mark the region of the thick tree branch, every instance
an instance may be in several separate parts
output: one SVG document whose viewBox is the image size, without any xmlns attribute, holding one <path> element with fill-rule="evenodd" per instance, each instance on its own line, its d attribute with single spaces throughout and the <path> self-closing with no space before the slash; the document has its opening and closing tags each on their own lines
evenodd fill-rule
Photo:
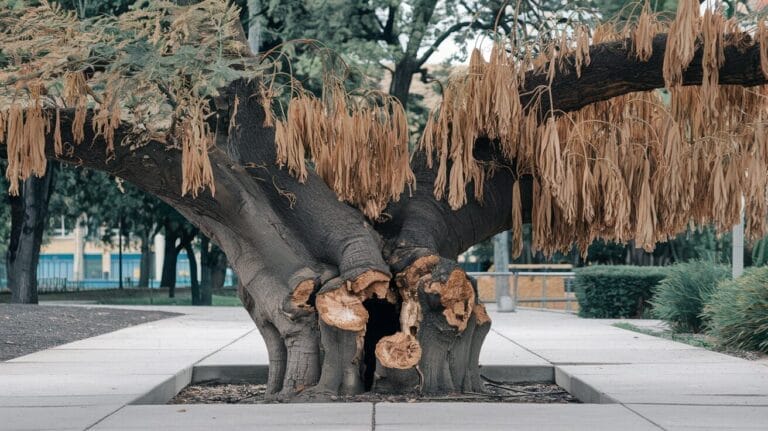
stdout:
<svg viewBox="0 0 768 431">
<path fill-rule="evenodd" d="M 591 64 L 582 68 L 581 77 L 577 77 L 574 60 L 572 56 L 565 59 L 566 65 L 563 71 L 556 74 L 551 86 L 552 101 L 546 94 L 542 96 L 541 113 L 547 113 L 551 109 L 564 112 L 571 112 L 593 103 L 634 92 L 647 91 L 664 87 L 663 66 L 667 37 L 664 33 L 656 36 L 653 41 L 653 54 L 647 62 L 641 61 L 636 57 L 630 40 L 593 45 L 590 49 Z M 725 60 L 720 70 L 719 81 L 721 85 L 757 86 L 767 82 L 760 68 L 759 44 L 748 46 L 750 37 L 745 34 L 741 44 L 732 44 L 725 47 Z M 548 84 L 546 73 L 532 71 L 526 74 L 525 86 L 521 91 L 521 101 L 524 106 L 529 106 L 534 99 Z M 702 50 L 700 45 L 694 59 L 684 74 L 684 85 L 700 85 L 703 77 L 702 60 Z"/>
<path fill-rule="evenodd" d="M 475 158 L 482 162 L 493 163 L 498 167 L 485 181 L 483 203 L 474 199 L 473 184 L 467 185 L 468 204 L 453 212 L 446 201 L 437 201 L 432 193 L 436 170 L 427 168 L 422 153 L 414 157 L 413 169 L 417 178 L 417 188 L 413 195 L 404 194 L 399 202 L 391 204 L 386 211 L 392 219 L 376 227 L 390 243 L 386 252 L 395 272 L 422 255 L 431 253 L 452 259 L 467 248 L 511 227 L 511 189 L 518 176 L 514 166 L 505 162 L 500 150 L 486 140 L 479 140 L 475 146 Z M 545 72 L 528 72 L 521 94 L 522 106 L 530 106 L 536 97 L 542 93 L 540 112 L 543 118 L 553 109 L 556 113 L 574 111 L 593 103 L 634 92 L 664 88 L 663 63 L 667 35 L 658 35 L 653 42 L 654 52 L 649 61 L 643 62 L 637 59 L 629 41 L 605 43 L 590 47 L 591 65 L 583 67 L 580 79 L 577 75 L 572 57 L 565 59 L 565 68 L 555 76 L 551 86 L 552 100 L 544 90 L 550 84 Z M 755 86 L 767 83 L 760 67 L 759 46 L 744 43 L 739 47 L 733 45 L 725 47 L 725 61 L 720 69 L 719 82 L 723 85 Z M 700 85 L 702 81 L 702 51 L 700 46 L 692 63 L 684 74 L 684 85 Z M 523 216 L 525 222 L 530 221 L 532 204 L 531 197 L 531 177 L 521 176 Z"/>
</svg>

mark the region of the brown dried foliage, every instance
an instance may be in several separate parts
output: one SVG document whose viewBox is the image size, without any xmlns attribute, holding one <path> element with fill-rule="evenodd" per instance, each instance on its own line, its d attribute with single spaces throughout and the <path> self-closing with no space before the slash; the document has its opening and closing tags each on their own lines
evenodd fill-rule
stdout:
<svg viewBox="0 0 768 431">
<path fill-rule="evenodd" d="M 415 179 L 410 167 L 408 145 L 409 137 L 405 113 L 401 104 L 389 96 L 375 95 L 356 98 L 347 94 L 340 85 L 331 85 L 326 103 L 304 92 L 292 99 L 288 107 L 287 118 L 281 121 L 267 120 L 276 122 L 277 165 L 284 166 L 302 182 L 306 180 L 307 174 L 306 158 L 312 159 L 317 174 L 334 190 L 339 199 L 357 206 L 368 218 L 377 219 L 388 202 L 398 200 L 404 188 L 413 184 Z"/>
<path fill-rule="evenodd" d="M 747 233 L 752 239 L 766 235 L 767 148 L 765 144 L 767 87 L 735 87 L 718 85 L 726 43 L 743 43 L 746 39 L 734 21 L 726 21 L 719 11 L 708 10 L 700 17 L 698 0 L 684 0 L 671 24 L 650 13 L 647 4 L 634 24 L 617 31 L 613 26 L 601 26 L 592 33 L 591 43 L 631 38 L 635 55 L 642 61 L 650 59 L 656 33 L 669 32 L 663 72 L 671 95 L 666 101 L 660 91 L 631 94 L 596 103 L 571 113 L 551 112 L 541 118 L 538 108 L 542 98 L 549 97 L 548 88 L 538 89 L 529 107 L 503 101 L 485 89 L 509 87 L 517 100 L 522 73 L 533 71 L 551 78 L 562 70 L 554 65 L 561 62 L 551 45 L 541 47 L 538 59 L 498 54 L 517 51 L 505 41 L 498 42 L 488 63 L 475 51 L 466 76 L 453 77 L 446 87 L 442 104 L 428 126 L 421 143 L 430 164 L 437 162 L 436 198 L 447 197 L 453 209 L 466 203 L 465 187 L 485 169 L 470 157 L 476 138 L 488 137 L 501 147 L 505 158 L 516 167 L 517 175 L 533 176 L 532 228 L 534 249 L 549 253 L 569 250 L 574 241 L 584 253 L 592 240 L 601 239 L 625 243 L 631 241 L 646 250 L 693 225 L 713 224 L 723 232 L 739 221 L 742 194 L 747 204 Z M 702 49 L 703 85 L 682 87 L 682 72 L 690 65 L 697 47 Z M 580 67 L 587 67 L 584 35 L 577 31 L 572 41 L 558 37 L 558 42 Z M 512 189 L 512 225 L 515 254 L 520 252 L 522 206 L 517 181 Z M 761 45 L 761 64 L 768 77 L 768 31 L 761 21 L 754 35 Z"/>
</svg>

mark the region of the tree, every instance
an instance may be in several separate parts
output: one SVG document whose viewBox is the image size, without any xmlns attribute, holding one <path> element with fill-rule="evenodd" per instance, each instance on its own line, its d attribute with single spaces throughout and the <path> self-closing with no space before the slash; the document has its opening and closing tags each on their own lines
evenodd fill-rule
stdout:
<svg viewBox="0 0 768 431">
<path fill-rule="evenodd" d="M 198 302 L 202 305 L 212 305 L 212 294 L 214 290 L 218 290 L 223 288 L 225 282 L 227 265 L 226 256 L 223 251 L 206 237 L 202 236 L 200 241 L 201 247 L 201 265 L 202 269 L 201 273 L 200 290 Z"/>
<path fill-rule="evenodd" d="M 224 251 L 238 277 L 240 297 L 264 338 L 270 355 L 268 396 L 316 398 L 371 389 L 384 392 L 428 392 L 483 391 L 478 364 L 480 350 L 491 323 L 473 284 L 454 260 L 462 250 L 511 228 L 518 254 L 523 223 L 532 223 L 532 248 L 547 253 L 569 250 L 574 242 L 583 252 L 595 239 L 635 243 L 647 249 L 695 223 L 726 231 L 740 217 L 741 195 L 748 204 L 747 228 L 752 236 L 765 234 L 768 149 L 761 112 L 765 109 L 766 77 L 760 64 L 768 64 L 765 24 L 749 35 L 729 26 L 715 13 L 699 17 L 697 1 L 685 0 L 671 24 L 644 13 L 634 31 L 559 32 L 534 47 L 500 37 L 488 61 L 473 51 L 468 73 L 445 82 L 442 107 L 427 125 L 420 148 L 411 156 L 407 150 L 407 128 L 402 107 L 386 95 L 347 93 L 337 75 L 329 74 L 323 96 L 317 100 L 292 81 L 282 81 L 273 60 L 250 56 L 237 11 L 219 0 L 208 0 L 186 9 L 150 2 L 147 9 L 97 21 L 97 30 L 42 7 L 26 12 L 0 11 L 0 45 L 6 56 L 19 60 L 0 69 L 3 128 L 9 161 L 8 176 L 14 181 L 30 178 L 36 165 L 49 158 L 102 170 L 131 182 L 171 205 Z M 276 94 L 283 87 L 293 95 L 286 116 L 273 114 Z M 61 41 L 53 51 L 33 35 L 47 35 Z M 655 90 L 668 86 L 670 105 Z"/>
<path fill-rule="evenodd" d="M 119 177 L 109 176 L 104 173 L 80 167 L 65 167 L 59 172 L 50 206 L 51 215 L 58 217 L 62 216 L 80 223 L 86 223 L 92 239 L 99 240 L 107 244 L 114 245 L 120 239 L 115 239 L 114 229 L 127 238 L 133 237 L 138 239 L 141 252 L 139 286 L 148 286 L 151 268 L 151 244 L 158 231 L 162 215 L 163 203 L 155 197 L 146 193 L 129 183 L 123 182 Z M 107 228 L 102 237 L 98 237 L 103 227 Z"/>
<path fill-rule="evenodd" d="M 11 291 L 11 303 L 38 304 L 37 281 L 37 269 L 42 241 L 48 222 L 48 204 L 52 193 L 55 174 L 55 163 L 50 163 L 43 171 L 43 177 L 31 177 L 24 180 L 17 195 L 10 197 L 11 230 L 6 257 L 6 267 L 8 286 Z"/>
<path fill-rule="evenodd" d="M 429 79 L 428 63 L 444 43 L 453 40 L 463 46 L 467 41 L 480 34 L 492 35 L 497 27 L 509 32 L 516 28 L 521 38 L 558 24 L 568 14 L 587 15 L 596 13 L 596 6 L 590 1 L 521 1 L 517 9 L 514 2 L 495 0 L 471 0 L 458 2 L 430 0 L 351 2 L 347 1 L 310 2 L 294 0 L 290 1 L 248 1 L 250 31 L 253 35 L 252 41 L 265 50 L 293 40 L 315 39 L 342 55 L 345 61 L 368 76 L 380 77 L 384 71 L 389 74 L 389 92 L 408 108 L 412 95 L 410 91 L 414 76 L 421 75 L 424 80 Z M 318 68 L 315 56 L 302 58 L 303 49 L 299 45 L 293 53 L 302 60 L 295 69 L 313 78 L 312 67 Z M 566 13 L 560 13 L 565 6 L 569 6 Z M 459 57 L 467 52 L 458 52 Z"/>
</svg>

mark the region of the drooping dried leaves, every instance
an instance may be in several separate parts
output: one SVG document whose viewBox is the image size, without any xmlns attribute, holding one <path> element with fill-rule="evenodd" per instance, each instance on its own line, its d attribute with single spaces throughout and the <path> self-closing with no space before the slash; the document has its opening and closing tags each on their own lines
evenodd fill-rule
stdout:
<svg viewBox="0 0 768 431">
<path fill-rule="evenodd" d="M 553 35 L 542 47 L 517 46 L 514 40 L 498 39 L 488 59 L 473 51 L 468 71 L 445 84 L 442 104 L 430 117 L 420 145 L 437 174 L 433 193 L 456 209 L 466 204 L 468 184 L 475 199 L 481 200 L 488 166 L 473 157 L 477 139 L 486 137 L 499 147 L 506 162 L 513 162 L 518 176 L 531 175 L 533 183 L 533 247 L 548 253 L 568 249 L 574 241 L 584 250 L 596 238 L 624 242 L 632 240 L 646 249 L 691 225 L 713 224 L 722 232 L 738 221 L 742 195 L 747 207 L 747 229 L 751 238 L 766 234 L 768 146 L 766 134 L 766 89 L 719 86 L 718 79 L 727 43 L 759 43 L 762 70 L 768 77 L 768 29 L 762 19 L 747 39 L 738 24 L 709 9 L 702 14 L 697 0 L 681 0 L 674 20 L 665 21 L 645 7 L 638 18 L 620 28 L 610 24 Z M 237 11 L 223 0 L 207 0 L 186 9 L 161 0 L 122 16 L 82 21 L 45 3 L 35 8 L 0 10 L 0 62 L 0 111 L 0 141 L 7 143 L 12 194 L 17 192 L 18 180 L 45 172 L 44 133 L 53 130 L 56 154 L 83 140 L 86 118 L 92 111 L 94 132 L 107 143 L 107 159 L 117 145 L 140 145 L 154 138 L 182 150 L 183 193 L 196 194 L 215 182 L 207 153 L 214 140 L 205 120 L 210 114 L 207 102 L 229 82 L 244 76 L 256 76 L 264 68 L 256 58 L 244 56 Z M 282 119 L 272 116 L 272 90 L 264 85 L 259 95 L 268 114 L 264 126 L 276 128 L 277 161 L 302 181 L 308 174 L 308 161 L 338 196 L 374 218 L 414 180 L 408 161 L 408 133 L 402 106 L 387 97 L 351 96 L 333 84 L 320 100 L 298 91 Z M 546 86 L 534 89 L 526 107 L 520 103 L 527 73 L 546 75 L 549 84 L 573 60 L 577 76 L 592 60 L 588 44 L 628 39 L 638 60 L 647 62 L 653 54 L 653 37 L 662 31 L 668 34 L 663 73 L 670 97 L 654 92 L 631 94 L 590 105 L 574 113 L 541 112 L 542 100 L 554 96 Z M 516 252 L 522 249 L 522 203 L 519 180 L 512 189 L 512 221 Z M 683 73 L 701 48 L 704 82 L 698 87 L 682 86 Z M 73 109 L 72 143 L 62 143 L 60 110 Z M 131 124 L 131 133 L 118 135 L 120 124 Z"/>
<path fill-rule="evenodd" d="M 286 168 L 301 181 L 305 181 L 307 174 L 307 157 L 313 162 L 315 171 L 337 195 L 339 199 L 357 206 L 366 216 L 375 219 L 381 214 L 388 202 L 398 200 L 404 188 L 413 184 L 415 179 L 410 167 L 408 144 L 409 136 L 405 112 L 401 104 L 392 97 L 376 93 L 358 97 L 350 96 L 340 84 L 331 84 L 327 86 L 328 97 L 326 103 L 303 92 L 290 101 L 286 118 L 276 121 L 277 164 Z"/>
<path fill-rule="evenodd" d="M 10 193 L 18 192 L 17 182 L 33 174 L 42 175 L 45 167 L 44 156 L 45 132 L 53 130 L 56 154 L 61 154 L 65 144 L 78 145 L 83 142 L 88 115 L 92 115 L 91 123 L 96 137 L 105 141 L 107 150 L 106 158 L 111 158 L 116 145 L 140 146 L 152 140 L 163 141 L 183 152 L 183 178 L 182 193 L 195 195 L 204 188 L 213 188 L 212 170 L 206 154 L 214 137 L 206 124 L 209 100 L 217 95 L 217 90 L 238 77 L 254 77 L 263 69 L 256 58 L 248 56 L 239 21 L 239 10 L 224 0 L 206 0 L 189 7 L 181 7 L 170 1 L 156 0 L 119 16 L 78 20 L 75 15 L 45 1 L 38 5 L 0 9 L 0 118 L 0 142 L 9 145 L 9 166 L 6 174 L 11 183 Z M 61 112 L 66 109 L 73 110 L 71 142 L 62 142 Z M 122 136 L 116 132 L 123 123 L 130 131 Z"/>
<path fill-rule="evenodd" d="M 497 40 L 488 62 L 475 50 L 466 74 L 453 78 L 445 88 L 443 103 L 431 118 L 420 144 L 428 156 L 428 165 L 437 164 L 436 197 L 446 196 L 451 207 L 458 209 L 467 202 L 467 186 L 474 181 L 476 198 L 482 199 L 482 191 L 476 187 L 486 168 L 471 155 L 478 138 L 487 137 L 500 148 L 507 162 L 514 163 L 517 175 L 533 176 L 533 248 L 549 253 L 569 250 L 574 241 L 583 252 L 597 238 L 622 242 L 632 241 L 646 250 L 693 225 L 713 224 L 724 232 L 739 221 L 742 195 L 747 205 L 747 231 L 752 238 L 766 235 L 766 193 L 768 186 L 768 149 L 766 142 L 767 87 L 720 86 L 718 80 L 726 43 L 743 43 L 748 39 L 735 21 L 724 19 L 720 11 L 708 10 L 701 14 L 697 0 L 682 0 L 673 22 L 664 22 L 646 6 L 637 19 L 621 28 L 600 25 L 591 35 L 591 43 L 629 40 L 637 60 L 648 61 L 653 53 L 653 38 L 660 32 L 668 32 L 663 71 L 670 97 L 659 91 L 636 93 L 589 105 L 576 112 L 542 112 L 538 106 L 551 95 L 548 88 L 535 88 L 529 106 L 520 106 L 517 96 L 527 72 L 547 74 L 550 84 L 566 58 L 574 62 L 577 76 L 589 63 L 585 37 L 580 30 L 538 48 L 539 57 L 530 56 L 530 47 L 519 47 L 505 38 Z M 522 213 L 518 180 L 512 191 L 512 225 L 516 255 L 521 251 Z M 683 72 L 691 63 L 697 49 L 702 49 L 703 79 L 702 86 L 682 86 Z M 754 33 L 754 41 L 761 44 L 762 68 L 768 74 L 768 31 L 762 21 Z M 512 103 L 493 90 L 502 88 L 515 99 Z"/>
</svg>

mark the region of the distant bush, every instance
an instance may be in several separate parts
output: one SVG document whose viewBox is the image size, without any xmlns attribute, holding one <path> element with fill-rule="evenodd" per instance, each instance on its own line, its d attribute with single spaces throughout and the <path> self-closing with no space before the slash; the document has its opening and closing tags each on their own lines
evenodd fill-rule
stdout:
<svg viewBox="0 0 768 431">
<path fill-rule="evenodd" d="M 701 314 L 705 303 L 716 289 L 719 282 L 730 276 L 730 269 L 726 266 L 704 261 L 692 261 L 692 262 L 676 264 L 666 269 L 667 277 L 660 282 L 651 301 L 653 307 L 651 316 L 665 321 L 677 332 L 701 332 L 703 324 Z"/>
<path fill-rule="evenodd" d="M 583 317 L 602 318 L 638 318 L 643 316 L 649 306 L 648 302 L 652 296 L 654 289 L 665 276 L 665 271 L 658 267 L 616 266 L 593 266 L 576 270 L 575 287 L 576 296 L 580 307 L 579 315 Z"/>
<path fill-rule="evenodd" d="M 743 276 L 735 280 L 729 280 L 722 282 L 711 296 L 704 307 L 703 316 L 706 322 L 708 333 L 714 337 L 722 347 L 742 350 L 759 351 L 768 353 L 768 267 L 751 269 Z"/>
</svg>

